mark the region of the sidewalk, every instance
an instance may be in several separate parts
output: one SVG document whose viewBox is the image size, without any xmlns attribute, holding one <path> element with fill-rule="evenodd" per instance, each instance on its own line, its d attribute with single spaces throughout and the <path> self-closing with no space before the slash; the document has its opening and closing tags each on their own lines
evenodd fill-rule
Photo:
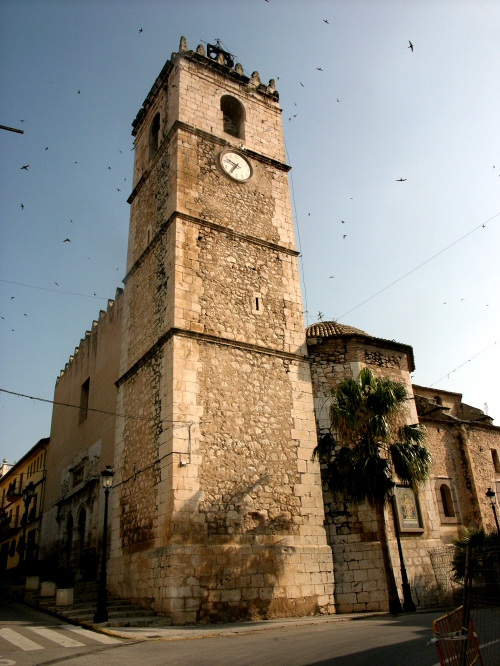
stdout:
<svg viewBox="0 0 500 666">
<path fill-rule="evenodd" d="M 336 623 L 359 620 L 380 616 L 389 616 L 387 612 L 371 612 L 367 613 L 344 614 L 295 618 L 284 618 L 261 621 L 250 621 L 225 624 L 175 626 L 159 627 L 120 627 L 106 628 L 99 625 L 92 625 L 93 629 L 111 636 L 133 640 L 153 640 L 172 641 L 189 640 L 222 636 L 242 635 L 271 630 L 319 624 Z"/>
</svg>

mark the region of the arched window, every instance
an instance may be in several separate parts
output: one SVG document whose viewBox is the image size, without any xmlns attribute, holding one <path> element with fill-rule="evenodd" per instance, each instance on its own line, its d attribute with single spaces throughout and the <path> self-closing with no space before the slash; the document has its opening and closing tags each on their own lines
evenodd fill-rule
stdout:
<svg viewBox="0 0 500 666">
<path fill-rule="evenodd" d="M 241 139 L 244 139 L 245 110 L 241 102 L 235 98 L 229 95 L 225 95 L 221 97 L 221 110 L 223 113 L 223 120 L 224 132 Z"/>
<path fill-rule="evenodd" d="M 154 117 L 150 127 L 149 140 L 149 159 L 152 159 L 158 150 L 159 144 L 160 120 L 160 115 L 158 112 Z"/>
<path fill-rule="evenodd" d="M 73 541 L 73 518 L 71 514 L 70 514 L 67 520 L 66 529 L 66 563 L 68 567 L 71 559 Z"/>
<path fill-rule="evenodd" d="M 435 399 L 436 404 L 442 406 L 442 398 L 439 396 L 434 396 L 434 401 Z"/>
<path fill-rule="evenodd" d="M 85 546 L 86 528 L 86 509 L 82 508 L 79 515 L 78 520 L 79 543 L 80 557 L 82 554 Z"/>
<path fill-rule="evenodd" d="M 445 484 L 440 485 L 440 492 L 444 515 L 447 518 L 451 518 L 455 517 L 455 513 L 453 501 L 450 488 Z"/>
</svg>

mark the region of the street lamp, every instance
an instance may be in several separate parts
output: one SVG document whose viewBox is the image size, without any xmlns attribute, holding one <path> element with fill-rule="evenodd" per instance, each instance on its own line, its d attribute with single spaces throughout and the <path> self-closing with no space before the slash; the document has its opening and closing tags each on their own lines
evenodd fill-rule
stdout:
<svg viewBox="0 0 500 666">
<path fill-rule="evenodd" d="M 412 599 L 410 587 L 405 566 L 400 538 L 399 527 L 396 513 L 395 496 L 395 484 L 393 481 L 388 492 L 392 509 L 395 531 L 397 542 L 401 567 L 402 585 L 404 601 L 403 604 L 403 610 L 406 612 L 416 612 L 416 607 Z"/>
<path fill-rule="evenodd" d="M 23 528 L 22 543 L 19 549 L 19 558 L 18 569 L 20 576 L 22 573 L 24 562 L 24 558 L 26 547 L 26 531 L 27 527 L 29 506 L 31 501 L 35 494 L 35 487 L 32 481 L 24 489 L 22 493 L 22 499 L 24 503 L 25 509 L 22 521 L 23 521 Z"/>
<path fill-rule="evenodd" d="M 493 511 L 496 525 L 498 534 L 500 534 L 500 528 L 498 519 L 496 511 L 496 495 L 494 491 L 490 488 L 487 489 L 486 495 L 492 506 Z"/>
<path fill-rule="evenodd" d="M 108 622 L 107 601 L 106 563 L 107 549 L 107 531 L 108 501 L 109 493 L 112 486 L 114 472 L 112 470 L 110 466 L 107 466 L 101 473 L 102 483 L 105 495 L 104 518 L 104 522 L 102 540 L 102 557 L 99 586 L 97 600 L 97 609 L 94 618 L 94 623 Z"/>
</svg>

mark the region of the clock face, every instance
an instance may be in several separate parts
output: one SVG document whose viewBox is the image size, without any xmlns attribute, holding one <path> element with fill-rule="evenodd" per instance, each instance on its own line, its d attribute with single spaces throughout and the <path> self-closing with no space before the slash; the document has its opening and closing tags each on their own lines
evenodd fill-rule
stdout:
<svg viewBox="0 0 500 666">
<path fill-rule="evenodd" d="M 225 173 L 235 180 L 241 182 L 248 181 L 252 175 L 252 169 L 248 161 L 243 156 L 238 153 L 230 151 L 227 151 L 222 154 L 220 158 L 220 163 Z"/>
</svg>

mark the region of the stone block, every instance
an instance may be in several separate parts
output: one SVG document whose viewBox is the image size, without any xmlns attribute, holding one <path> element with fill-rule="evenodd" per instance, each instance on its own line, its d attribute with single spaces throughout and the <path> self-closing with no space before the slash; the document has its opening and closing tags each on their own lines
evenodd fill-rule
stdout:
<svg viewBox="0 0 500 666">
<path fill-rule="evenodd" d="M 56 586 L 55 582 L 48 581 L 44 581 L 41 583 L 41 587 L 40 596 L 43 597 L 51 597 L 56 596 Z"/>
<path fill-rule="evenodd" d="M 26 590 L 29 591 L 34 591 L 38 590 L 40 583 L 40 577 L 38 576 L 27 576 L 26 579 Z"/>
<path fill-rule="evenodd" d="M 56 596 L 56 607 L 63 606 L 72 606 L 73 604 L 74 591 L 73 588 L 65 588 L 61 589 L 57 589 Z"/>
</svg>

